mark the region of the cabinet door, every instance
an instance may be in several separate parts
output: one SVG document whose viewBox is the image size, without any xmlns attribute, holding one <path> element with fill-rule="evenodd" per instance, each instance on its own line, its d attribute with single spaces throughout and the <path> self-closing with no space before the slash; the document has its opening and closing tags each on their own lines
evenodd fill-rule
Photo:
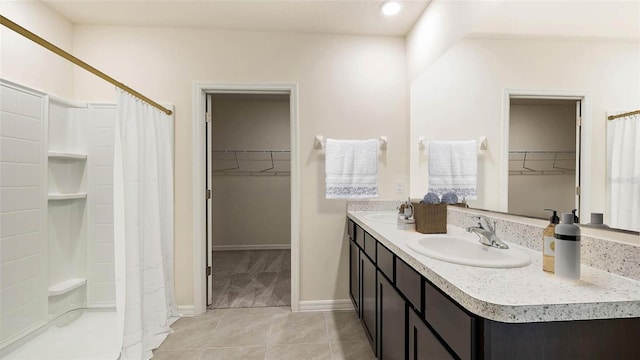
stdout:
<svg viewBox="0 0 640 360">
<path fill-rule="evenodd" d="M 360 251 L 354 241 L 350 241 L 350 295 L 352 300 L 354 304 L 355 309 L 359 317 L 361 316 L 360 307 L 360 259 L 359 255 Z"/>
<path fill-rule="evenodd" d="M 347 224 L 347 231 L 349 239 L 354 240 L 355 232 L 355 223 L 350 219 L 348 219 Z"/>
<path fill-rule="evenodd" d="M 377 276 L 378 318 L 378 360 L 405 360 L 405 353 L 406 315 L 406 305 L 404 300 L 393 286 L 386 279 L 381 273 Z"/>
<path fill-rule="evenodd" d="M 362 309 L 362 319 L 366 334 L 372 346 L 374 353 L 376 352 L 376 268 L 374 263 L 366 256 L 364 252 L 361 252 L 360 256 L 361 260 L 361 267 L 362 281 L 361 285 L 362 295 L 362 301 L 361 305 Z"/>
<path fill-rule="evenodd" d="M 364 235 L 365 237 L 365 232 L 363 228 L 356 224 L 355 225 L 355 239 L 354 239 L 356 243 L 360 248 L 364 248 L 365 246 L 365 242 Z"/>
<path fill-rule="evenodd" d="M 395 284 L 400 292 L 408 299 L 415 309 L 421 312 L 422 296 L 422 276 L 414 269 L 399 258 L 396 258 L 395 267 L 396 274 Z"/>
<path fill-rule="evenodd" d="M 409 309 L 408 346 L 409 360 L 452 360 L 454 359 L 415 312 L 413 309 Z"/>
<path fill-rule="evenodd" d="M 473 323 L 473 318 L 464 311 L 455 303 L 444 295 L 437 289 L 426 281 L 424 286 L 425 300 L 425 318 L 432 328 L 448 345 L 457 355 L 462 360 L 470 360 L 474 357 L 472 355 Z"/>
</svg>

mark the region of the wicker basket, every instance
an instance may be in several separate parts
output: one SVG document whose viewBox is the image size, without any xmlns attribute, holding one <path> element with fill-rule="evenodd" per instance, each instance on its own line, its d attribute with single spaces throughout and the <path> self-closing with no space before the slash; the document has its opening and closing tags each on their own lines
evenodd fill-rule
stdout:
<svg viewBox="0 0 640 360">
<path fill-rule="evenodd" d="M 414 208 L 414 215 L 416 223 L 416 231 L 426 234 L 432 234 L 447 233 L 447 204 L 424 204 L 415 202 L 411 202 Z"/>
</svg>

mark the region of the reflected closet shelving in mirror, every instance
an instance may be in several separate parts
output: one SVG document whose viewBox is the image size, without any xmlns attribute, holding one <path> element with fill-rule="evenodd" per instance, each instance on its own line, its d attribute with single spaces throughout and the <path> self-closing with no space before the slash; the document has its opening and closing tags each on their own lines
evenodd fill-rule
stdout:
<svg viewBox="0 0 640 360">
<path fill-rule="evenodd" d="M 576 151 L 533 150 L 511 150 L 509 153 L 509 175 L 554 175 L 575 174 L 576 156 Z"/>
</svg>

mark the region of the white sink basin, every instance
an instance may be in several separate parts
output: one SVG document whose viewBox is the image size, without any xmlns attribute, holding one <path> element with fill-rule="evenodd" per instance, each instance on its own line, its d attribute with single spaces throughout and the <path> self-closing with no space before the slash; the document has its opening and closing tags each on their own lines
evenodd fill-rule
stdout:
<svg viewBox="0 0 640 360">
<path fill-rule="evenodd" d="M 392 224 L 396 224 L 398 215 L 395 213 L 372 213 L 364 215 L 364 218 L 371 221 L 382 223 Z"/>
<path fill-rule="evenodd" d="M 480 244 L 475 235 L 467 237 L 444 234 L 439 235 L 429 235 L 418 240 L 407 240 L 408 247 L 417 252 L 436 259 L 458 264 L 480 267 L 499 268 L 509 268 L 527 266 L 531 261 L 529 255 L 523 251 L 512 247 L 508 249 L 500 249 Z"/>
</svg>

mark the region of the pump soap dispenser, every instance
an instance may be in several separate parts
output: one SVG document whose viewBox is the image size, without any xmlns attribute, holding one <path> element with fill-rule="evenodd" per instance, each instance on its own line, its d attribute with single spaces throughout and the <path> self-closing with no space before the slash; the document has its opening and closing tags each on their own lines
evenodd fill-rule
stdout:
<svg viewBox="0 0 640 360">
<path fill-rule="evenodd" d="M 580 264 L 581 260 L 580 251 L 580 228 L 574 224 L 574 213 L 563 213 L 561 223 L 557 225 L 555 230 L 556 246 L 555 267 L 556 275 L 567 279 L 576 280 L 580 279 Z"/>
<path fill-rule="evenodd" d="M 550 222 L 543 232 L 543 271 L 554 273 L 555 269 L 555 227 L 559 222 L 559 218 L 557 215 L 557 211 L 552 209 L 545 209 L 545 211 L 553 211 L 552 215 L 549 220 Z"/>
<path fill-rule="evenodd" d="M 398 229 L 403 230 L 412 230 L 415 226 L 414 209 L 409 197 L 408 202 L 403 202 L 399 208 L 398 218 L 397 221 L 397 225 Z"/>
</svg>

